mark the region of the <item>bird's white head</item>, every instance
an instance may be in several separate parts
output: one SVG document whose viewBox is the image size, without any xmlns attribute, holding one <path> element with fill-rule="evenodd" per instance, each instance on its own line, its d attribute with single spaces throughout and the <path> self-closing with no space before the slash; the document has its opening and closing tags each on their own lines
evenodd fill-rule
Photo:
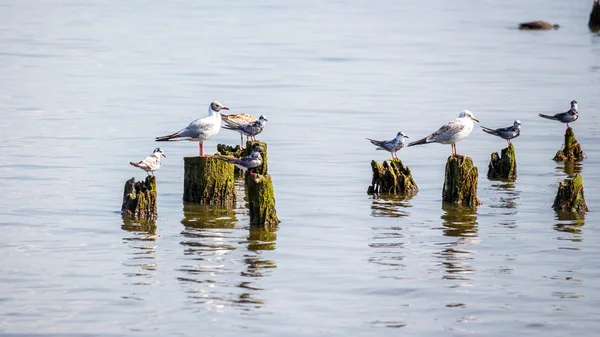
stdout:
<svg viewBox="0 0 600 337">
<path fill-rule="evenodd" d="M 156 157 L 160 158 L 161 155 L 166 158 L 166 156 L 161 148 L 157 148 L 155 149 L 154 149 L 153 153 Z"/>
<path fill-rule="evenodd" d="M 571 110 L 576 110 L 578 109 L 578 105 L 577 101 L 573 100 L 572 100 L 570 104 L 571 104 Z"/>
<path fill-rule="evenodd" d="M 219 102 L 217 101 L 212 101 L 209 107 L 209 114 L 211 114 L 214 112 L 219 112 L 222 110 L 230 110 Z"/>
<path fill-rule="evenodd" d="M 268 121 L 266 117 L 267 116 L 261 115 L 258 120 L 261 124 L 264 124 Z"/>
<path fill-rule="evenodd" d="M 396 138 L 398 139 L 409 138 L 408 136 L 401 131 L 399 133 L 398 131 Z"/>
<path fill-rule="evenodd" d="M 520 120 L 515 120 L 514 123 L 513 128 L 519 129 L 521 128 L 521 124 Z"/>
<path fill-rule="evenodd" d="M 469 118 L 474 121 L 479 122 L 479 120 L 475 118 L 472 112 L 468 110 L 464 110 L 459 114 L 459 118 Z"/>
</svg>

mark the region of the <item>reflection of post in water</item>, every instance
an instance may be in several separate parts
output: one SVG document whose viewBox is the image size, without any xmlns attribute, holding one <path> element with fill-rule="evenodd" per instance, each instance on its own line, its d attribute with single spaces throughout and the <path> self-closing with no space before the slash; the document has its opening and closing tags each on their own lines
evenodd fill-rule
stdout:
<svg viewBox="0 0 600 337">
<path fill-rule="evenodd" d="M 133 267 L 134 271 L 124 273 L 128 277 L 135 277 L 134 284 L 139 285 L 150 285 L 151 283 L 144 280 L 152 277 L 157 265 L 155 261 L 156 257 L 156 246 L 152 243 L 159 237 L 156 233 L 157 228 L 155 219 L 140 219 L 132 220 L 128 215 L 123 215 L 123 223 L 121 228 L 129 233 L 133 234 L 133 236 L 127 236 L 122 239 L 125 241 L 129 241 L 132 251 L 129 258 L 123 264 L 129 267 Z M 141 294 L 136 292 L 129 297 L 133 299 L 141 299 Z"/>
<path fill-rule="evenodd" d="M 514 182 L 506 181 L 499 181 L 492 185 L 492 189 L 498 192 L 499 197 L 493 199 L 500 202 L 497 204 L 492 204 L 489 206 L 493 208 L 516 209 L 519 205 L 518 201 L 520 198 L 521 191 L 515 190 L 515 186 Z M 517 213 L 516 211 L 511 211 L 502 214 L 509 215 L 513 215 Z"/>
<path fill-rule="evenodd" d="M 184 203 L 183 210 L 184 217 L 181 221 L 182 224 L 187 227 L 200 228 L 234 228 L 237 222 L 236 214 L 234 209 L 226 206 L 208 205 L 188 203 Z"/>
<path fill-rule="evenodd" d="M 469 280 L 465 275 L 473 273 L 476 270 L 465 262 L 471 260 L 473 252 L 465 248 L 477 243 L 477 219 L 475 207 L 463 207 L 450 203 L 443 203 L 442 208 L 445 213 L 440 217 L 443 221 L 443 227 L 444 235 L 450 237 L 456 237 L 458 240 L 446 243 L 446 248 L 439 253 L 439 257 L 445 260 L 443 263 L 446 269 L 447 275 L 444 276 L 445 279 L 462 280 Z"/>
<path fill-rule="evenodd" d="M 566 161 L 562 162 L 558 162 L 556 168 L 558 170 L 563 172 L 569 176 L 571 178 L 575 175 L 581 173 L 582 169 L 582 162 L 580 161 Z"/>
<path fill-rule="evenodd" d="M 371 214 L 374 217 L 405 217 L 411 214 L 407 210 L 412 207 L 411 203 L 409 201 L 413 196 L 404 196 L 389 194 L 383 194 L 381 195 L 373 195 L 372 199 Z"/>
<path fill-rule="evenodd" d="M 561 221 L 555 225 L 554 229 L 559 232 L 568 233 L 577 235 L 577 236 L 568 238 L 566 239 L 574 242 L 578 242 L 582 241 L 582 237 L 578 235 L 582 234 L 582 228 L 585 223 L 585 213 L 579 214 L 574 212 L 566 211 L 558 211 L 557 214 L 556 219 Z"/>
</svg>

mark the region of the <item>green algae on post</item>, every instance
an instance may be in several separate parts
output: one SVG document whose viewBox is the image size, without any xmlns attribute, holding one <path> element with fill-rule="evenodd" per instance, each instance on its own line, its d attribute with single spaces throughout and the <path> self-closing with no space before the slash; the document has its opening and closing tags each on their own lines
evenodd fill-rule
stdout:
<svg viewBox="0 0 600 337">
<path fill-rule="evenodd" d="M 250 226 L 259 226 L 268 230 L 275 230 L 279 220 L 276 213 L 274 191 L 270 175 L 254 174 L 247 174 L 245 178 L 245 188 L 250 216 Z"/>
<path fill-rule="evenodd" d="M 445 177 L 442 194 L 442 198 L 444 202 L 449 202 L 458 204 L 464 206 L 473 207 L 481 204 L 477 197 L 478 171 L 470 157 L 459 155 L 451 155 L 448 159 L 445 169 Z"/>
<path fill-rule="evenodd" d="M 556 212 L 567 212 L 576 213 L 580 215 L 588 211 L 584 196 L 584 189 L 581 175 L 577 174 L 573 179 L 566 179 L 563 183 L 559 183 L 557 194 L 552 207 Z"/>
<path fill-rule="evenodd" d="M 145 181 L 136 182 L 134 177 L 132 178 L 125 183 L 121 211 L 123 215 L 134 218 L 155 218 L 158 216 L 157 209 L 157 201 L 156 176 L 147 176 Z"/>
<path fill-rule="evenodd" d="M 402 164 L 401 160 L 397 159 L 392 159 L 389 161 L 384 161 L 382 165 L 374 160 L 371 163 L 373 173 L 372 176 L 372 183 L 368 188 L 367 193 L 372 194 L 392 194 L 411 195 L 418 192 L 418 188 L 412 176 L 410 169 Z"/>
<path fill-rule="evenodd" d="M 584 154 L 581 146 L 576 139 L 572 128 L 567 128 L 564 138 L 564 147 L 557 152 L 553 160 L 558 161 L 580 161 L 584 159 Z"/>
<path fill-rule="evenodd" d="M 517 172 L 516 157 L 515 150 L 513 144 L 509 144 L 509 146 L 501 151 L 500 157 L 497 152 L 492 153 L 491 156 L 490 162 L 488 165 L 488 170 L 487 177 L 490 179 L 515 179 L 517 176 Z"/>
<path fill-rule="evenodd" d="M 184 157 L 184 188 L 183 201 L 204 204 L 234 206 L 235 202 L 234 167 L 228 163 L 212 157 Z"/>
</svg>

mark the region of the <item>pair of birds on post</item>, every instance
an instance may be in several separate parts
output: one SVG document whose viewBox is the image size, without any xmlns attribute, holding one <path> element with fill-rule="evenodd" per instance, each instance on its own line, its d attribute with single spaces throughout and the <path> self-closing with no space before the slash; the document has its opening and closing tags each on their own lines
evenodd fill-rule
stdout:
<svg viewBox="0 0 600 337">
<path fill-rule="evenodd" d="M 243 135 L 256 142 L 255 136 L 262 132 L 268 119 L 262 114 L 258 119 L 252 115 L 246 114 L 224 115 L 221 111 L 230 109 L 216 101 L 212 101 L 208 108 L 208 116 L 194 120 L 186 127 L 172 134 L 155 138 L 156 141 L 177 141 L 182 140 L 195 141 L 199 142 L 199 152 L 200 156 L 204 156 L 203 149 L 203 142 L 215 136 L 220 131 L 221 125 L 221 121 L 226 122 L 224 128 L 239 132 L 243 146 Z M 217 158 L 230 162 L 239 167 L 244 171 L 262 165 L 262 147 L 256 147 L 249 156 L 242 158 L 232 158 L 221 156 L 217 156 Z M 138 167 L 146 171 L 149 175 L 159 168 L 161 164 L 161 156 L 165 156 L 161 148 L 156 148 L 152 154 L 139 162 L 130 162 L 131 165 Z"/>
<path fill-rule="evenodd" d="M 419 140 L 409 143 L 408 146 L 420 145 L 430 143 L 452 144 L 452 155 L 457 155 L 455 143 L 467 137 L 471 132 L 474 126 L 473 121 L 479 122 L 470 111 L 465 110 L 460 113 L 458 118 L 445 124 L 436 131 L 428 136 Z M 398 159 L 397 155 L 397 151 L 404 147 L 405 138 L 410 138 L 400 131 L 395 138 L 391 140 L 381 141 L 367 138 L 372 144 L 378 147 L 377 150 L 384 150 L 388 151 L 392 154 L 392 158 Z M 520 135 L 521 121 L 515 120 L 513 126 L 495 129 L 484 127 L 482 125 L 482 130 L 487 133 L 497 136 L 506 140 L 509 146 L 512 144 L 510 140 Z M 565 112 L 559 113 L 552 115 L 539 114 L 540 117 L 565 123 L 569 129 L 571 127 L 567 124 L 578 120 L 578 108 L 577 103 L 574 99 L 571 103 L 571 109 Z"/>
</svg>

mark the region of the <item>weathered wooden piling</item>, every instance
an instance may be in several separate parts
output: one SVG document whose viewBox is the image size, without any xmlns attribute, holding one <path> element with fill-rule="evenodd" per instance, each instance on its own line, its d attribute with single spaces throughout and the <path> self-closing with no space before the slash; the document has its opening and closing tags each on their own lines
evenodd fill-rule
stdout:
<svg viewBox="0 0 600 337">
<path fill-rule="evenodd" d="M 488 170 L 487 177 L 490 179 L 514 179 L 517 177 L 517 173 L 516 156 L 514 147 L 511 143 L 507 148 L 502 149 L 500 156 L 497 151 L 492 153 L 490 161 L 488 165 Z"/>
<path fill-rule="evenodd" d="M 553 160 L 558 161 L 579 161 L 584 159 L 584 153 L 580 144 L 576 139 L 572 128 L 567 128 L 564 138 L 564 145 L 562 149 L 558 150 Z"/>
<path fill-rule="evenodd" d="M 204 204 L 233 206 L 235 203 L 234 166 L 230 164 L 213 157 L 184 157 L 184 188 L 183 201 Z"/>
<path fill-rule="evenodd" d="M 238 158 L 242 157 L 242 154 L 244 150 L 238 145 L 234 146 L 223 144 L 218 144 L 217 147 L 217 151 L 220 155 L 233 157 Z M 243 173 L 245 173 L 239 168 L 234 166 L 234 173 L 235 177 L 243 177 Z"/>
<path fill-rule="evenodd" d="M 593 32 L 599 32 L 600 30 L 600 1 L 596 0 L 595 0 L 593 4 L 593 7 L 590 16 L 588 24 L 589 29 Z"/>
<path fill-rule="evenodd" d="M 481 204 L 477 197 L 478 171 L 470 157 L 459 155 L 457 156 L 453 155 L 448 158 L 445 170 L 445 177 L 442 194 L 442 198 L 444 202 L 449 202 L 458 204 L 464 206 L 473 207 Z"/>
<path fill-rule="evenodd" d="M 147 176 L 145 180 L 136 182 L 134 177 L 132 178 L 125 183 L 121 211 L 124 216 L 135 218 L 155 218 L 158 216 L 157 209 L 157 201 L 156 176 Z"/>
<path fill-rule="evenodd" d="M 372 171 L 372 183 L 368 188 L 367 193 L 372 194 L 390 194 L 411 195 L 418 192 L 418 188 L 412 176 L 410 169 L 402 164 L 400 159 L 391 159 L 389 162 L 385 161 L 381 164 L 372 159 L 371 163 Z"/>
<path fill-rule="evenodd" d="M 250 226 L 259 226 L 271 231 L 274 230 L 279 222 L 275 207 L 275 200 L 274 191 L 270 175 L 254 174 L 251 175 L 247 174 L 245 178 L 245 188 L 250 218 Z"/>
<path fill-rule="evenodd" d="M 588 211 L 584 196 L 584 189 L 581 175 L 577 174 L 573 179 L 566 179 L 563 183 L 559 183 L 557 194 L 552 207 L 556 212 L 569 212 L 581 215 Z"/>
</svg>

